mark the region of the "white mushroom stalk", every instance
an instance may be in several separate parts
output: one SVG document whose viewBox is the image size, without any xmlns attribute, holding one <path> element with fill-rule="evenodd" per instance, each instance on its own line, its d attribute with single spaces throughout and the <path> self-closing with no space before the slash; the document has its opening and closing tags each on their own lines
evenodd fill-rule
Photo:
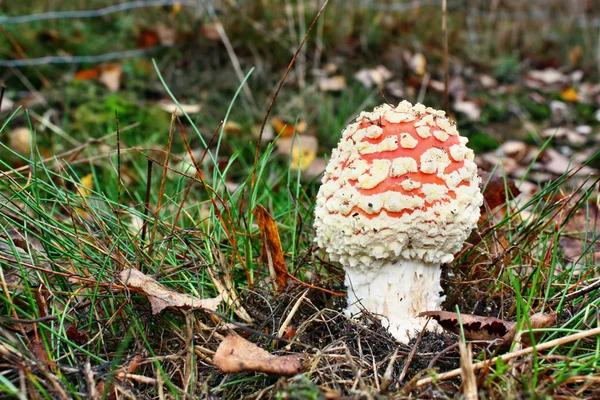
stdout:
<svg viewBox="0 0 600 400">
<path fill-rule="evenodd" d="M 383 322 L 398 340 L 406 343 L 415 332 L 422 330 L 426 319 L 416 317 L 420 312 L 439 309 L 442 301 L 440 281 L 442 263 L 451 262 L 478 221 L 482 197 L 472 151 L 466 147 L 467 139 L 460 136 L 454 124 L 446 118 L 444 112 L 402 101 L 396 108 L 385 104 L 368 113 L 364 112 L 342 132 L 342 137 L 329 162 L 317 198 L 315 213 L 316 243 L 325 250 L 331 260 L 340 262 L 345 267 L 348 292 L 348 314 L 357 315 L 362 308 L 382 316 Z M 431 322 L 427 328 L 433 330 L 437 326 Z"/>
</svg>

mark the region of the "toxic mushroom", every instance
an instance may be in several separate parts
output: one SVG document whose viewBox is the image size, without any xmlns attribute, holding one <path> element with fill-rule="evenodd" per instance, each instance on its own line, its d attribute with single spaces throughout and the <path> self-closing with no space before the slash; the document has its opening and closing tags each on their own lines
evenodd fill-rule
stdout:
<svg viewBox="0 0 600 400">
<path fill-rule="evenodd" d="M 345 269 L 348 292 L 347 314 L 356 315 L 362 308 L 384 317 L 383 322 L 400 342 L 408 342 L 409 336 L 422 329 L 426 319 L 416 317 L 420 312 L 439 309 L 442 301 L 440 280 L 442 263 L 451 262 L 478 221 L 482 197 L 472 150 L 466 147 L 467 139 L 460 136 L 454 124 L 440 111 L 404 101 L 396 107 L 386 104 L 376 107 L 373 112 L 364 112 L 342 132 L 342 137 L 327 166 L 317 198 L 315 213 L 316 244 L 325 250 L 331 260 L 340 262 Z M 428 329 L 436 328 L 430 322 Z"/>
</svg>

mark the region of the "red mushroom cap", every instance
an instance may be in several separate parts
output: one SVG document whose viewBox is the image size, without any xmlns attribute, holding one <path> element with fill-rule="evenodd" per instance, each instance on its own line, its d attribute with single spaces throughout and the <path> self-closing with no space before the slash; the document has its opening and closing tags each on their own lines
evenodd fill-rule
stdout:
<svg viewBox="0 0 600 400">
<path fill-rule="evenodd" d="M 467 139 L 460 136 L 455 126 L 444 113 L 418 104 L 413 106 L 406 101 L 395 107 L 385 104 L 368 113 L 363 113 L 345 129 L 327 167 L 317 199 L 315 226 L 318 245 L 326 249 L 332 259 L 352 265 L 375 265 L 402 257 L 408 259 L 421 259 L 427 262 L 449 262 L 460 248 L 479 218 L 479 207 L 483 201 L 472 150 L 466 147 Z"/>
</svg>

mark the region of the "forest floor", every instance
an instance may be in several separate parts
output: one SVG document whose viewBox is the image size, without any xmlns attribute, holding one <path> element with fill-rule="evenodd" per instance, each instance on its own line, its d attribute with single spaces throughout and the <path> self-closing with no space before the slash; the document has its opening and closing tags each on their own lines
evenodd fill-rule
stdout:
<svg viewBox="0 0 600 400">
<path fill-rule="evenodd" d="M 600 124 L 599 43 L 600 9 L 583 1 L 534 1 L 516 6 L 448 0 L 447 37 L 442 29 L 442 2 L 329 2 L 318 20 L 314 19 L 324 1 L 225 2 L 215 9 L 209 4 L 181 1 L 119 3 L 137 6 L 109 6 L 106 1 L 17 2 L 0 2 L 0 228 L 0 389 L 15 398 L 226 398 L 334 399 L 349 398 L 594 398 L 600 395 L 600 343 L 597 330 L 600 299 L 597 234 Z M 376 315 L 347 317 L 343 269 L 314 245 L 313 212 L 322 172 L 343 128 L 363 110 L 405 99 L 447 111 L 474 150 L 483 179 L 485 203 L 479 225 L 453 262 L 444 266 L 442 281 L 448 320 L 462 315 L 465 329 L 478 333 L 427 332 L 403 346 L 388 333 Z M 246 371 L 228 372 L 222 352 L 241 352 Z M 84 8 L 93 16 L 43 14 Z M 483 329 L 494 321 L 502 332 Z M 282 254 L 273 265 L 272 248 Z M 231 342 L 233 332 L 245 341 Z"/>
</svg>

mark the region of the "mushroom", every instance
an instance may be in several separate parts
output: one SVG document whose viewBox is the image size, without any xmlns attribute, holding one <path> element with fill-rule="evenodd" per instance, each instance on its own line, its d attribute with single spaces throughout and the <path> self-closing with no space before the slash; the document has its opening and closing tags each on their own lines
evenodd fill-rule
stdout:
<svg viewBox="0 0 600 400">
<path fill-rule="evenodd" d="M 424 328 L 426 319 L 416 317 L 420 312 L 439 309 L 442 301 L 440 280 L 441 264 L 451 262 L 478 221 L 483 197 L 481 193 L 473 151 L 466 146 L 468 139 L 460 136 L 455 126 L 442 111 L 403 101 L 396 107 L 384 104 L 375 108 L 373 112 L 362 112 L 355 121 L 347 126 L 328 164 L 317 196 L 315 214 L 316 244 L 325 251 L 331 260 L 341 263 L 346 272 L 345 282 L 348 289 L 347 315 L 355 316 L 362 308 L 383 317 L 383 323 L 398 341 L 407 343 L 411 334 Z M 437 329 L 430 323 L 428 330 Z"/>
</svg>

